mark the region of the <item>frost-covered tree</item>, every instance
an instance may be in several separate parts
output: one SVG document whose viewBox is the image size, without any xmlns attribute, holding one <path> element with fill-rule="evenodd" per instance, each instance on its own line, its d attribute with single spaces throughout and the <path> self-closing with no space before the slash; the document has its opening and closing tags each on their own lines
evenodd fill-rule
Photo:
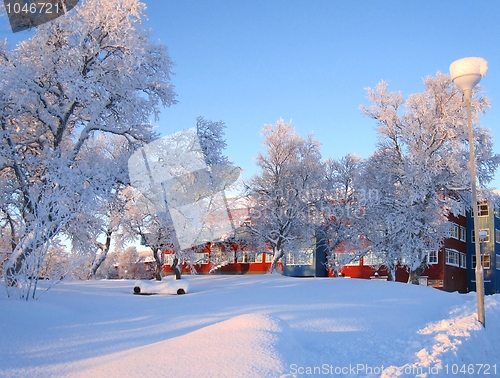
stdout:
<svg viewBox="0 0 500 378">
<path fill-rule="evenodd" d="M 157 281 L 161 281 L 162 277 L 161 273 L 163 265 L 163 252 L 166 248 L 172 250 L 174 246 L 172 239 L 175 232 L 172 223 L 167 221 L 164 217 L 159 217 L 155 206 L 146 198 L 140 193 L 132 187 L 127 187 L 122 194 L 125 204 L 124 214 L 120 220 L 120 227 L 117 236 L 118 246 L 122 246 L 135 241 L 139 238 L 143 241 L 145 246 L 149 247 L 152 251 L 153 257 L 155 261 L 155 269 L 154 276 Z"/>
<path fill-rule="evenodd" d="M 136 278 L 137 263 L 139 257 L 136 246 L 130 246 L 118 254 L 118 260 L 119 278 L 124 279 L 132 279 Z"/>
<path fill-rule="evenodd" d="M 101 135 L 121 135 L 133 146 L 150 141 L 156 136 L 150 125 L 150 117 L 158 115 L 161 106 L 169 106 L 175 102 L 175 95 L 170 82 L 171 62 L 165 46 L 150 42 L 150 35 L 143 25 L 145 5 L 137 0 L 82 0 L 81 5 L 67 14 L 39 27 L 33 37 L 21 43 L 11 51 L 5 43 L 0 44 L 0 193 L 0 209 L 12 219 L 15 248 L 3 274 L 8 286 L 22 286 L 28 277 L 37 277 L 37 270 L 29 261 L 38 261 L 36 257 L 79 214 L 93 211 L 98 200 L 96 193 L 115 184 L 120 172 L 110 171 L 103 177 L 98 170 L 102 163 L 99 155 L 89 156 L 84 149 L 91 139 Z M 28 298 L 29 289 L 21 292 L 21 296 Z"/>
<path fill-rule="evenodd" d="M 310 242 L 314 236 L 314 224 L 311 216 L 322 181 L 323 173 L 320 158 L 319 143 L 313 139 L 311 134 L 306 140 L 299 136 L 291 125 L 281 119 L 274 125 L 265 125 L 262 131 L 263 143 L 267 148 L 265 153 L 258 153 L 257 162 L 260 172 L 252 178 L 250 185 L 250 201 L 252 209 L 252 223 L 248 226 L 253 234 L 262 242 L 272 247 L 273 255 L 270 271 L 274 271 L 279 260 L 284 256 L 285 252 L 295 253 L 306 243 Z"/>
<path fill-rule="evenodd" d="M 73 217 L 63 229 L 64 234 L 72 243 L 73 256 L 77 259 L 88 263 L 88 279 L 96 279 L 96 273 L 100 266 L 106 258 L 111 246 L 113 235 L 118 229 L 124 215 L 126 200 L 122 193 L 128 186 L 124 183 L 128 180 L 126 171 L 127 161 L 131 148 L 126 138 L 119 135 L 109 135 L 99 134 L 90 138 L 82 149 L 83 161 L 81 167 L 88 170 L 88 176 L 93 175 L 94 181 L 99 190 L 92 192 L 93 204 L 92 211 L 83 211 Z M 116 181 L 110 184 L 108 180 L 109 172 L 113 172 Z M 92 163 L 97 159 L 101 162 L 97 167 Z"/>
<path fill-rule="evenodd" d="M 226 126 L 223 121 L 214 122 L 210 120 L 206 120 L 202 117 L 197 117 L 196 129 L 198 138 L 204 157 L 206 163 L 210 171 L 212 190 L 217 191 L 221 191 L 226 209 L 227 209 L 229 218 L 231 218 L 229 211 L 229 205 L 224 190 L 231 186 L 238 177 L 240 169 L 232 164 L 224 153 L 226 147 L 225 132 Z M 234 224 L 233 229 L 234 232 Z"/>
<path fill-rule="evenodd" d="M 448 213 L 457 214 L 467 206 L 471 206 L 455 195 L 450 195 L 450 189 L 470 187 L 468 160 L 468 145 L 467 118 L 461 91 L 451 81 L 449 76 L 439 73 L 435 76 L 424 79 L 425 91 L 411 95 L 405 100 L 401 93 L 389 91 L 385 82 L 381 82 L 376 89 L 368 89 L 368 97 L 374 105 L 362 108 L 365 114 L 376 121 L 379 140 L 377 151 L 369 160 L 365 182 L 378 190 L 379 196 L 367 206 L 367 215 L 372 223 L 370 240 L 386 254 L 388 268 L 400 263 L 408 267 L 411 283 L 418 283 L 418 278 L 427 265 L 426 251 L 439 249 L 448 230 L 447 221 Z M 479 184 L 485 184 L 490 181 L 500 161 L 499 156 L 493 153 L 490 131 L 478 125 L 478 116 L 489 108 L 489 101 L 476 90 L 472 103 L 475 143 Z"/>
<path fill-rule="evenodd" d="M 64 245 L 61 243 L 53 243 L 49 249 L 47 256 L 44 261 L 40 274 L 40 276 L 46 279 L 55 280 L 59 280 L 63 278 L 68 274 L 71 273 L 74 266 L 74 261 Z"/>
<path fill-rule="evenodd" d="M 371 251 L 377 256 L 377 260 L 381 261 L 388 271 L 388 278 L 391 282 L 395 280 L 395 273 L 397 265 L 404 265 L 404 257 L 401 252 L 400 225 L 401 220 L 400 217 L 408 214 L 404 200 L 404 195 L 399 184 L 395 184 L 395 178 L 383 170 L 388 161 L 392 158 L 390 149 L 379 149 L 369 158 L 364 167 L 362 175 L 362 180 L 365 190 L 370 190 L 367 188 L 377 188 L 377 196 L 368 199 L 363 220 L 366 221 L 363 234 L 369 242 Z"/>
<path fill-rule="evenodd" d="M 207 120 L 200 116 L 196 120 L 196 127 L 198 139 L 205 159 L 205 161 L 208 166 L 229 164 L 229 159 L 223 152 L 227 145 L 225 138 L 225 130 L 226 126 L 224 122 L 222 121 L 215 122 L 210 120 Z"/>
<path fill-rule="evenodd" d="M 111 279 L 118 278 L 118 262 L 119 252 L 112 251 L 107 254 L 106 260 L 104 260 L 99 269 L 96 273 L 98 278 Z"/>
<path fill-rule="evenodd" d="M 363 232 L 364 223 L 363 219 L 366 196 L 372 194 L 365 191 L 359 182 L 363 164 L 362 158 L 351 153 L 337 160 L 329 159 L 323 163 L 324 171 L 323 190 L 316 206 L 317 215 L 316 220 L 317 225 L 316 234 L 319 244 L 326 249 L 328 262 L 335 275 L 338 275 L 338 271 L 346 264 L 364 254 L 364 240 L 361 236 Z"/>
</svg>

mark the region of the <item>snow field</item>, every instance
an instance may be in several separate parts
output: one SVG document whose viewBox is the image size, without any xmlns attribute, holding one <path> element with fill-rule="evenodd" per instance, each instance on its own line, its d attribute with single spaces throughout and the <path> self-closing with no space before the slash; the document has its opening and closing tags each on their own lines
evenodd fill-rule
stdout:
<svg viewBox="0 0 500 378">
<path fill-rule="evenodd" d="M 187 295 L 136 296 L 131 293 L 135 281 L 66 281 L 42 294 L 37 301 L 27 302 L 7 299 L 3 291 L 0 295 L 0 377 L 141 377 L 145 375 L 164 377 L 304 377 L 317 376 L 372 377 L 447 377 L 452 370 L 473 364 L 476 374 L 480 364 L 489 364 L 491 374 L 494 364 L 498 375 L 500 368 L 498 349 L 500 342 L 500 300 L 498 296 L 486 296 L 486 331 L 475 320 L 475 293 L 468 294 L 446 293 L 430 288 L 397 283 L 349 279 L 290 278 L 277 275 L 253 276 L 184 276 L 191 286 Z"/>
</svg>

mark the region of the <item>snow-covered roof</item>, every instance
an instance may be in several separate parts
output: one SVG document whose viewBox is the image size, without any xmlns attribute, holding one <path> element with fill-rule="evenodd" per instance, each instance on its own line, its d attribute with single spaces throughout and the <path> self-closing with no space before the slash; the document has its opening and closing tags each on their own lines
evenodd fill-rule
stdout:
<svg viewBox="0 0 500 378">
<path fill-rule="evenodd" d="M 155 261 L 153 257 L 151 256 L 140 256 L 137 261 L 137 263 L 148 263 L 153 262 Z"/>
</svg>

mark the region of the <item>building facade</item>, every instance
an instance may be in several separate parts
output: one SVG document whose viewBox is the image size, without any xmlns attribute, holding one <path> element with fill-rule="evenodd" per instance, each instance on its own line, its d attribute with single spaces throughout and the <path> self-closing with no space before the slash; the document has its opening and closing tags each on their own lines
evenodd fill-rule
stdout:
<svg viewBox="0 0 500 378">
<path fill-rule="evenodd" d="M 443 241 L 443 246 L 440 250 L 427 252 L 428 265 L 420 277 L 420 284 L 451 292 L 456 291 L 463 293 L 468 291 L 467 279 L 468 275 L 467 238 L 467 219 L 465 215 L 449 216 L 450 228 L 450 236 Z M 326 248 L 322 248 L 323 243 L 317 243 L 314 251 L 306 248 L 301 251 L 303 257 L 299 258 L 288 253 L 284 262 L 284 274 L 289 276 L 304 277 L 333 277 L 333 271 L 327 267 L 326 261 L 327 259 Z M 338 270 L 341 276 L 350 278 L 373 279 L 387 279 L 388 272 L 378 254 L 370 252 L 359 258 L 350 259 L 346 251 L 350 247 L 342 246 L 336 250 L 335 261 L 348 261 Z M 395 280 L 399 282 L 408 282 L 409 273 L 405 266 L 399 266 L 395 272 Z"/>
<path fill-rule="evenodd" d="M 500 293 L 500 215 L 498 207 L 489 205 L 488 203 L 484 203 L 478 206 L 479 231 L 486 230 L 486 237 L 480 246 L 484 276 L 485 294 Z M 467 245 L 468 257 L 467 282 L 469 291 L 476 291 L 476 280 L 475 276 L 476 260 L 475 246 L 476 240 L 474 233 L 473 220 L 473 213 L 467 212 L 467 222 L 468 238 Z"/>
</svg>

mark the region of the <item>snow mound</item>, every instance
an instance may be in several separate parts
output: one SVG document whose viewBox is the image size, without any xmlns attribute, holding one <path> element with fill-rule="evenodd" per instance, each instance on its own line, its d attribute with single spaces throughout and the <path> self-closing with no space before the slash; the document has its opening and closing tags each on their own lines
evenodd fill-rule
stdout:
<svg viewBox="0 0 500 378">
<path fill-rule="evenodd" d="M 189 289 L 189 285 L 187 280 L 153 281 L 145 281 L 137 280 L 134 284 L 134 294 L 169 294 L 174 295 L 179 294 L 183 294 L 187 293 Z"/>
<path fill-rule="evenodd" d="M 74 378 L 81 377 L 140 377 L 146 374 L 155 377 L 257 377 L 279 377 L 286 368 L 275 348 L 281 328 L 279 320 L 267 315 L 254 313 L 237 316 L 224 321 L 207 326 L 187 334 L 160 342 L 105 356 L 89 359 L 72 366 L 65 376 Z"/>
</svg>

